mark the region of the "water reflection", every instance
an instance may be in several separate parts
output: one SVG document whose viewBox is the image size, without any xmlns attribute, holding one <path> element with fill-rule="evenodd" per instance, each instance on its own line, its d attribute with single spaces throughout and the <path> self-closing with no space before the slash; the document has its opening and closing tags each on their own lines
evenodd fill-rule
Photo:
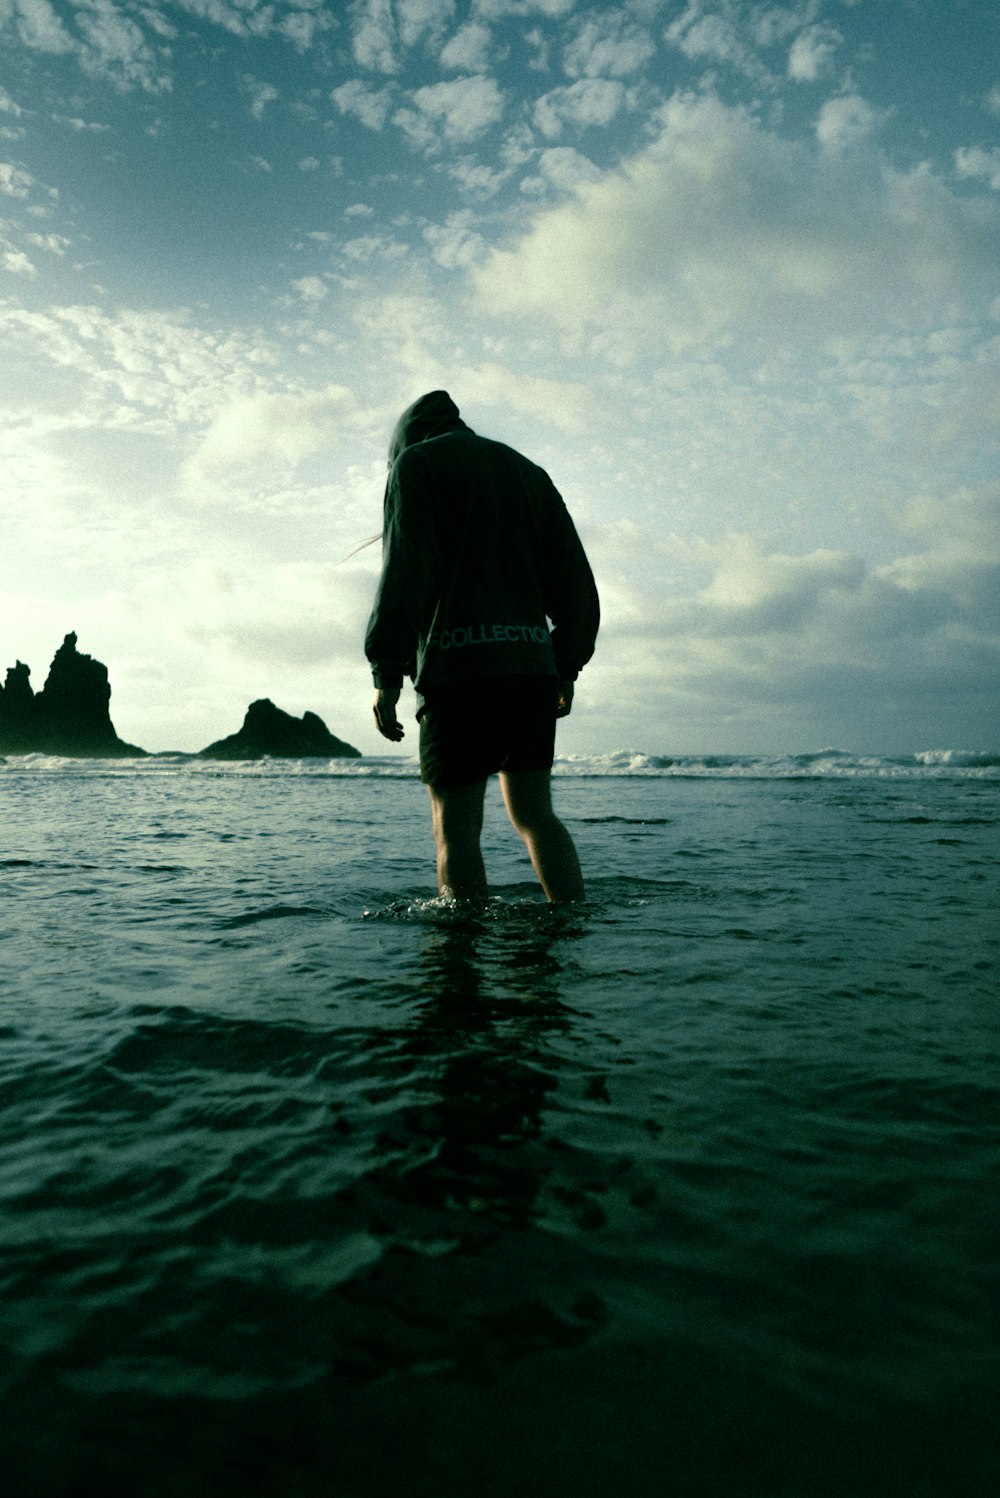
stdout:
<svg viewBox="0 0 1000 1498">
<path fill-rule="evenodd" d="M 522 1226 L 531 1223 L 533 1207 L 549 1158 L 538 1149 L 546 1101 L 555 1088 L 561 1060 L 555 1042 L 569 1033 L 575 1015 L 562 996 L 572 978 L 571 945 L 582 933 L 581 917 L 535 915 L 536 907 L 528 907 L 524 917 L 495 922 L 472 914 L 442 912 L 448 917 L 425 931 L 419 959 L 420 996 L 404 1022 L 378 1039 L 398 1084 L 413 1094 L 378 1137 L 379 1154 L 391 1157 L 367 1179 L 412 1210 L 447 1214 L 446 1237 L 465 1242 L 481 1237 L 483 1221 Z"/>
<path fill-rule="evenodd" d="M 566 1275 L 566 1240 L 546 1229 L 544 1199 L 564 1150 L 551 1127 L 552 1102 L 576 1015 L 564 997 L 576 979 L 571 945 L 583 932 L 582 919 L 542 919 L 546 911 L 494 921 L 450 912 L 420 933 L 417 994 L 404 1019 L 379 1032 L 366 1058 L 378 1074 L 377 1102 L 383 1117 L 366 1170 L 339 1201 L 383 1246 L 378 1260 L 337 1291 L 328 1325 L 338 1349 L 332 1371 L 354 1382 L 435 1371 L 479 1383 L 516 1358 L 585 1343 L 606 1317 L 603 1302 Z"/>
</svg>

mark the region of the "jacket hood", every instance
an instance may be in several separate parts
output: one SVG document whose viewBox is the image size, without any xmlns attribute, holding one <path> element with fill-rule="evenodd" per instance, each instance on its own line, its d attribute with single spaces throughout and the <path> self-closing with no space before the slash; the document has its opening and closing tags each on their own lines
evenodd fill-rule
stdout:
<svg viewBox="0 0 1000 1498">
<path fill-rule="evenodd" d="M 389 450 L 390 466 L 406 448 L 454 430 L 470 430 L 460 417 L 458 408 L 446 391 L 438 390 L 423 395 L 407 408 L 398 421 L 393 433 Z"/>
</svg>

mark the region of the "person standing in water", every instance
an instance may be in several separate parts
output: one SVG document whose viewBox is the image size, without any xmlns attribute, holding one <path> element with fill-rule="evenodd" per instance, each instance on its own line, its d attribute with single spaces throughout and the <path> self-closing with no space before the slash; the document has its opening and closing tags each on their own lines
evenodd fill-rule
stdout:
<svg viewBox="0 0 1000 1498">
<path fill-rule="evenodd" d="M 573 839 L 552 809 L 550 779 L 557 719 L 571 712 L 576 677 L 593 654 L 599 623 L 599 601 L 591 568 L 565 504 L 546 472 L 510 447 L 476 434 L 465 424 L 447 391 L 424 394 L 402 414 L 392 437 L 384 505 L 383 567 L 364 643 L 376 690 L 374 713 L 378 732 L 394 743 L 405 735 L 396 711 L 404 676 L 412 677 L 417 692 L 421 777 L 430 792 L 439 895 L 460 899 L 484 900 L 488 885 L 480 845 L 486 780 L 497 772 L 508 816 L 524 842 L 548 900 L 583 900 L 584 884 Z"/>
</svg>

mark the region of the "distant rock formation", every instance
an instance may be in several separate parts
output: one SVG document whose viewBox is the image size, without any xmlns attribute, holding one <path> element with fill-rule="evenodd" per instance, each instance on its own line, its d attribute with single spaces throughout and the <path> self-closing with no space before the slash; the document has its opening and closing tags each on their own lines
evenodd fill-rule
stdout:
<svg viewBox="0 0 1000 1498">
<path fill-rule="evenodd" d="M 250 704 L 240 731 L 212 744 L 200 751 L 200 757 L 227 760 L 259 759 L 264 757 L 295 758 L 315 757 L 330 758 L 361 757 L 360 751 L 332 735 L 318 715 L 307 711 L 300 720 L 278 708 L 268 699 L 260 699 Z"/>
<path fill-rule="evenodd" d="M 39 733 L 37 703 L 30 682 L 30 668 L 18 660 L 15 666 L 7 668 L 6 681 L 0 689 L 0 750 L 13 753 L 34 752 Z"/>
<path fill-rule="evenodd" d="M 30 668 L 20 661 L 7 670 L 5 683 L 0 690 L 0 753 L 43 753 L 71 757 L 135 757 L 147 752 L 118 738 L 108 711 L 111 693 L 106 666 L 77 650 L 77 635 L 70 632 L 56 652 L 43 690 L 36 695 L 30 685 Z"/>
<path fill-rule="evenodd" d="M 30 681 L 30 668 L 20 661 L 7 669 L 5 682 L 0 687 L 0 754 L 42 753 L 68 757 L 143 757 L 148 752 L 119 739 L 108 712 L 111 692 L 106 665 L 77 650 L 77 634 L 69 633 L 55 654 L 42 692 L 34 693 Z M 300 720 L 276 707 L 269 699 L 252 702 L 239 732 L 212 744 L 200 752 L 200 757 L 224 760 L 256 759 L 266 757 L 299 758 L 361 758 L 360 751 L 331 734 L 320 717 L 307 711 Z"/>
</svg>

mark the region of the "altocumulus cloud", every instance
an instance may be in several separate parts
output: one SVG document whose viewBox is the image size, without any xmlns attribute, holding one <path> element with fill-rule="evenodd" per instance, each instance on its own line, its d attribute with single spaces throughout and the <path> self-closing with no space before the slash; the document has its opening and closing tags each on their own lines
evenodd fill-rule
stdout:
<svg viewBox="0 0 1000 1498">
<path fill-rule="evenodd" d="M 0 328 L 4 331 L 8 370 L 30 384 L 47 366 L 68 372 L 75 382 L 74 421 L 83 416 L 96 424 L 118 425 L 148 420 L 154 428 L 166 420 L 202 427 L 206 410 L 216 409 L 237 392 L 256 386 L 274 356 L 264 343 L 237 330 L 225 334 L 195 325 L 186 315 L 131 310 L 114 315 L 95 305 L 70 305 L 43 312 L 0 307 Z"/>
<path fill-rule="evenodd" d="M 788 76 L 794 81 L 802 83 L 813 83 L 832 71 L 834 58 L 843 40 L 841 35 L 833 26 L 821 25 L 812 25 L 796 37 L 791 46 L 788 59 Z"/>
<path fill-rule="evenodd" d="M 442 139 L 451 143 L 464 143 L 474 139 L 501 119 L 504 107 L 503 97 L 494 78 L 475 76 L 429 85 L 416 90 L 411 96 L 412 108 L 402 108 L 395 113 L 394 120 L 414 142 L 425 149 L 437 149 Z"/>
</svg>

